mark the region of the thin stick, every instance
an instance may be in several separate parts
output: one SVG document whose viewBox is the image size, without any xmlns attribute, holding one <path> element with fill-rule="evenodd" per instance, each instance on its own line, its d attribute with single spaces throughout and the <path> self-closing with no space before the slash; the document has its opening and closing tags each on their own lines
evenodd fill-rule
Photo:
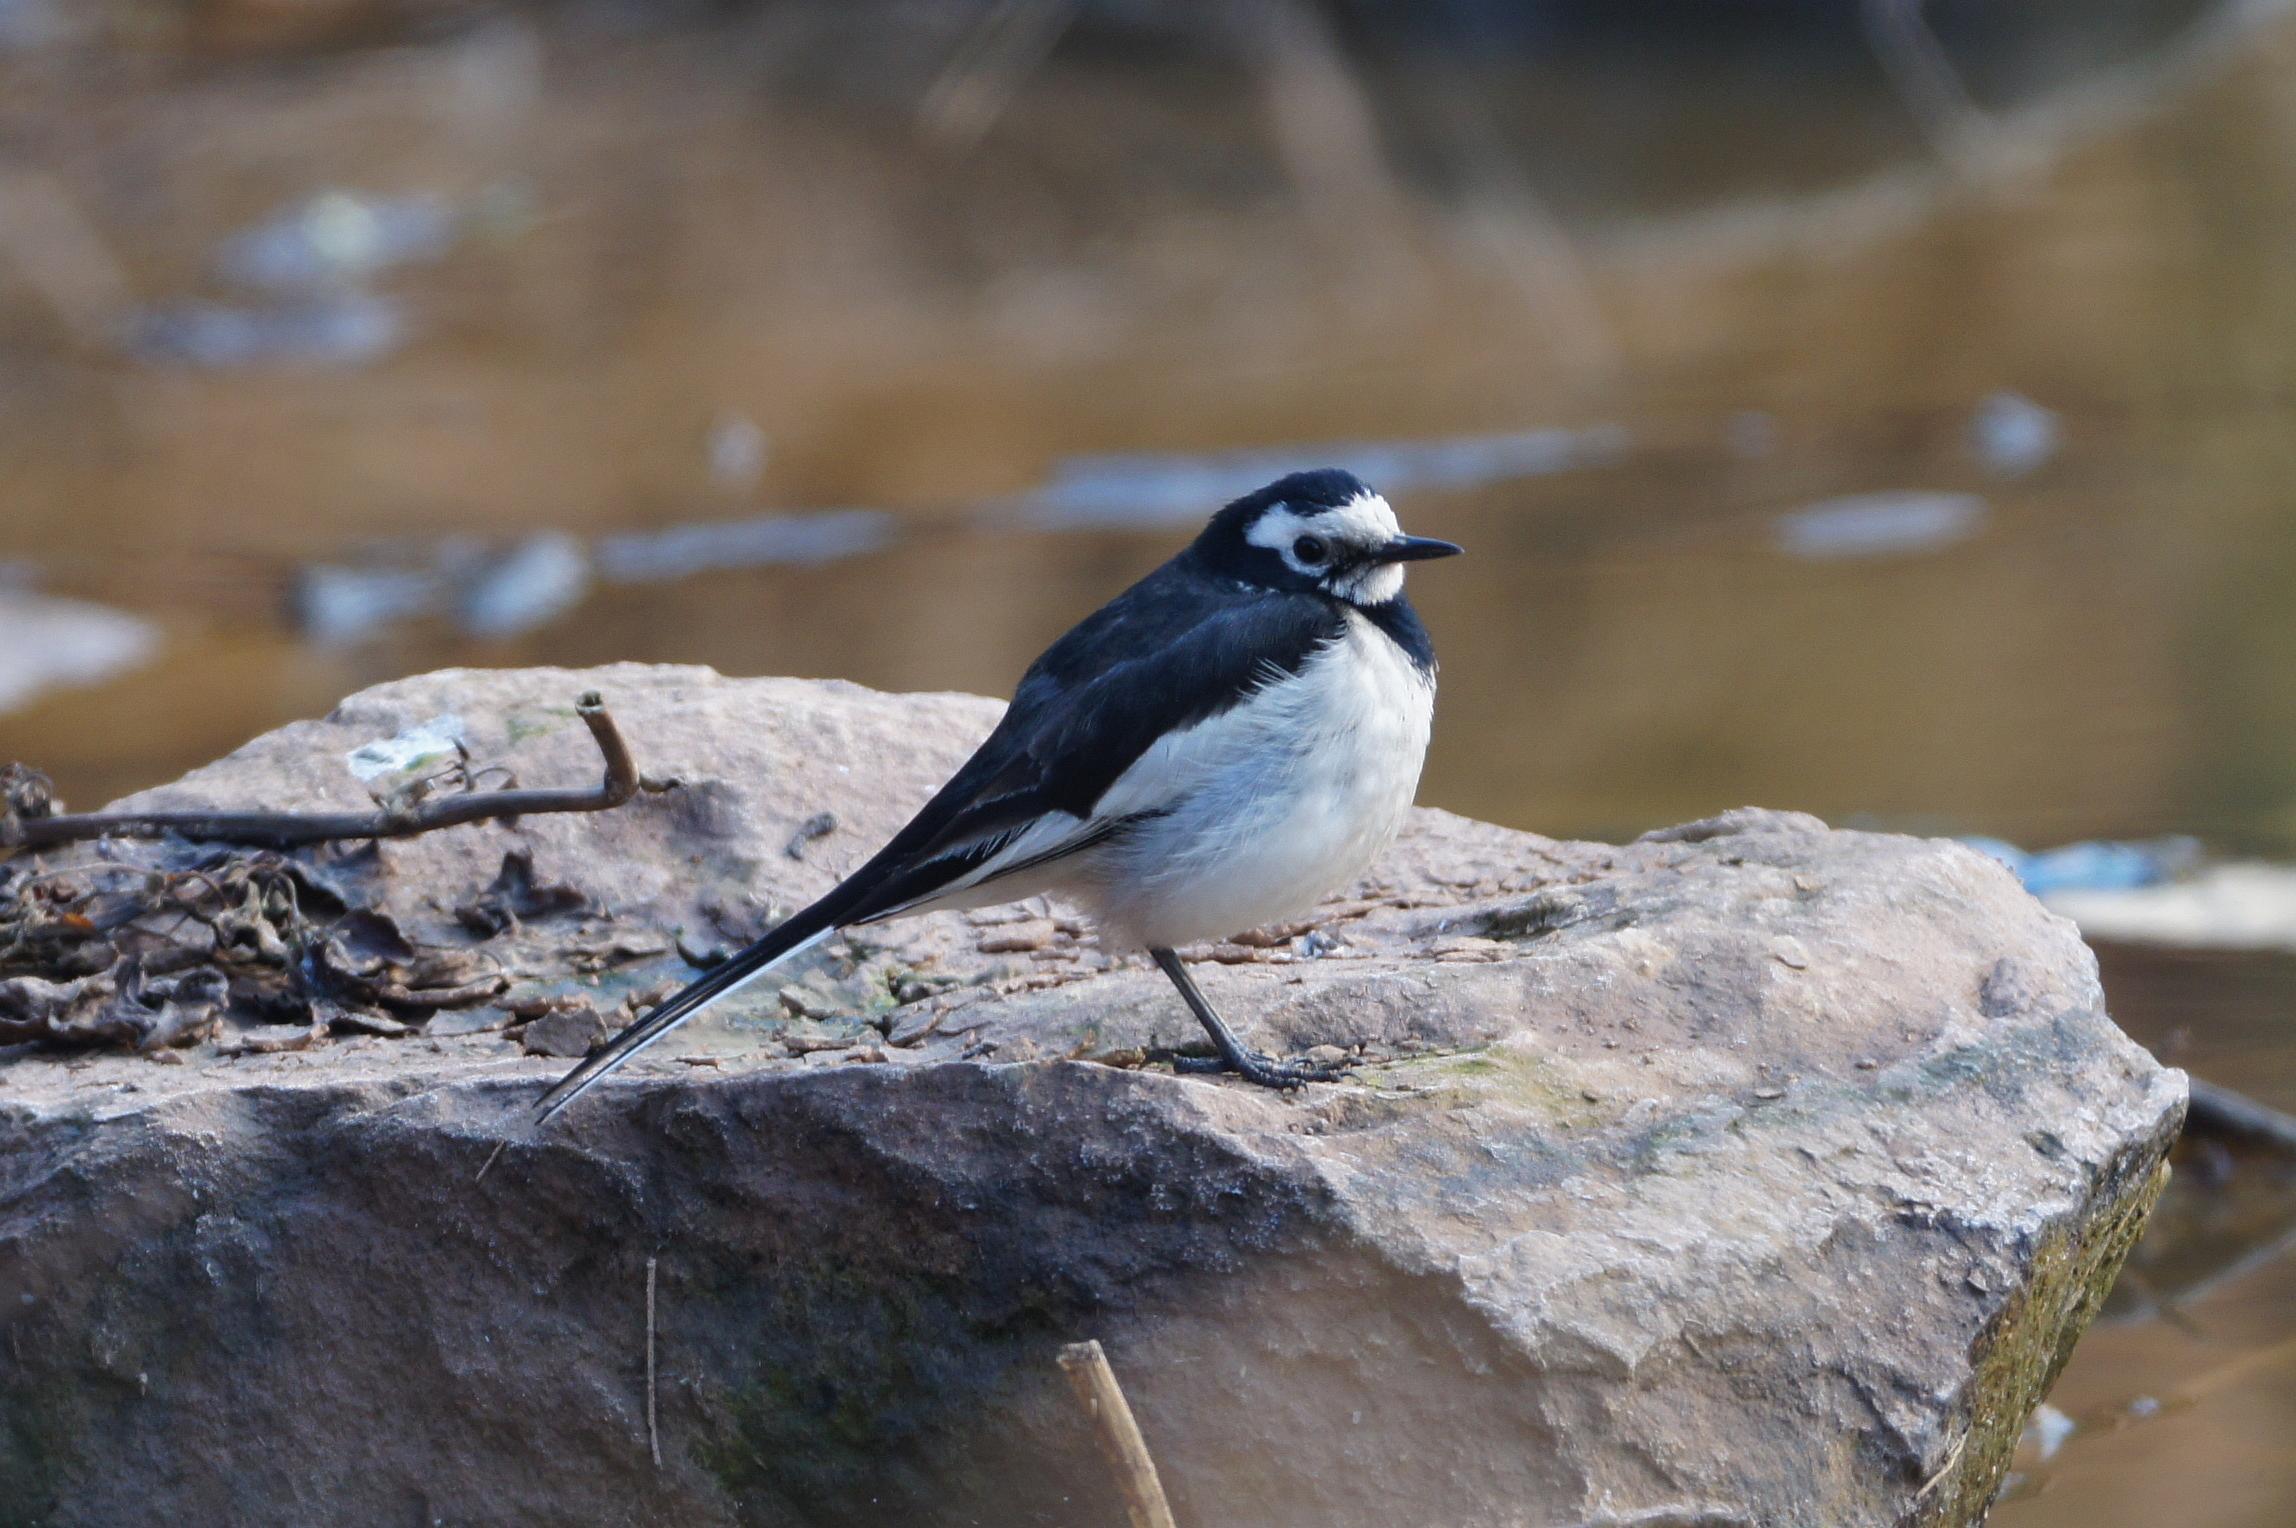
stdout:
<svg viewBox="0 0 2296 1528">
<path fill-rule="evenodd" d="M 646 1261 L 646 1379 L 647 1387 L 646 1410 L 649 1447 L 653 1465 L 658 1470 L 661 1464 L 657 1401 L 656 1322 L 657 1256 L 649 1255 Z"/>
<path fill-rule="evenodd" d="M 1124 1498 L 1131 1528 L 1177 1528 L 1152 1458 L 1099 1341 L 1095 1340 L 1064 1346 L 1057 1359 L 1094 1424 L 1096 1434 Z"/>
<path fill-rule="evenodd" d="M 2223 1087 L 2195 1077 L 2189 1078 L 2188 1129 L 2196 1125 L 2270 1146 L 2284 1152 L 2296 1152 L 2296 1118 Z"/>
<path fill-rule="evenodd" d="M 623 805 L 641 789 L 640 775 L 627 746 L 596 691 L 580 696 L 576 709 L 598 747 L 606 767 L 603 781 L 595 788 L 507 789 L 436 797 L 410 805 L 386 806 L 370 812 L 245 812 L 211 811 L 58 815 L 26 818 L 0 811 L 0 848 L 38 848 L 102 837 L 156 838 L 171 835 L 277 848 L 331 841 L 404 837 L 462 824 L 540 813 L 602 811 Z"/>
</svg>

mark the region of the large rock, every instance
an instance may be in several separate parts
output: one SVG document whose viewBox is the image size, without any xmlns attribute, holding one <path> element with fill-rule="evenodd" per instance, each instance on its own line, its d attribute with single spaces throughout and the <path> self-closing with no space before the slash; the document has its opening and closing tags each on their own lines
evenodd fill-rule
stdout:
<svg viewBox="0 0 2296 1528">
<path fill-rule="evenodd" d="M 419 1036 L 187 1062 L 10 1053 L 0 1075 L 0 1500 L 22 1521 L 1106 1524 L 1122 1516 L 1053 1353 L 1085 1335 L 1106 1343 L 1184 1524 L 1967 1524 L 1981 1517 L 2019 1427 L 2099 1302 L 2161 1183 L 2185 1089 L 2112 1026 L 2078 937 L 1975 852 L 1751 810 L 1614 847 L 1551 841 L 1423 811 L 1370 882 L 1327 906 L 1323 934 L 1204 952 L 1207 990 L 1264 1047 L 1364 1046 L 1358 1078 L 1290 1097 L 1123 1063 L 1194 1034 L 1163 979 L 1028 908 L 878 928 L 650 1053 L 536 1137 L 527 1106 L 561 1067 L 465 1012 Z M 597 1007 L 686 969 L 664 946 L 736 939 L 860 861 L 992 723 L 991 703 L 634 666 L 579 674 L 447 672 L 375 688 L 141 801 L 363 805 L 346 753 L 448 710 L 529 785 L 595 772 L 570 697 L 602 689 L 650 773 L 684 782 L 613 813 L 439 832 L 334 868 L 418 940 L 471 944 L 454 915 L 524 846 L 537 880 L 578 887 L 589 910 L 540 915 L 506 935 L 528 980 L 564 985 L 568 958 L 598 969 Z M 647 1285 L 653 1267 L 660 1466 L 648 1457 Z"/>
</svg>

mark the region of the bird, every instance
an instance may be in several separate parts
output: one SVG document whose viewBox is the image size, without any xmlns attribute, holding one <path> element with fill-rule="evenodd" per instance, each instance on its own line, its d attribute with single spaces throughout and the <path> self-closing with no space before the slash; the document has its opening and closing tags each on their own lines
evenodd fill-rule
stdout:
<svg viewBox="0 0 2296 1528">
<path fill-rule="evenodd" d="M 1404 534 L 1388 501 L 1348 470 L 1325 468 L 1291 473 L 1220 508 L 1188 546 L 1056 640 L 1024 673 L 1000 722 L 959 770 L 874 856 L 826 893 L 665 1000 L 573 1068 L 535 1104 L 541 1125 L 610 1072 L 712 1003 L 843 929 L 919 913 L 1057 895 L 1088 912 L 1104 945 L 1145 949 L 1210 1037 L 1216 1058 L 1179 1057 L 1186 1070 L 1231 1071 L 1251 1083 L 1281 1090 L 1335 1078 L 1340 1070 L 1247 1049 L 1194 982 L 1176 948 L 1306 914 L 1330 890 L 1357 877 L 1396 835 L 1414 799 L 1430 737 L 1437 668 L 1430 637 L 1404 592 L 1406 564 L 1461 553 L 1453 542 Z"/>
</svg>

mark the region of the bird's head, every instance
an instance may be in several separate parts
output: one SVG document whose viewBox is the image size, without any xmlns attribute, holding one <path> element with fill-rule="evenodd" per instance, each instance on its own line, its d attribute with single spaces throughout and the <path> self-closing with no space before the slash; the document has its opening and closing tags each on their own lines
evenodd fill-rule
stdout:
<svg viewBox="0 0 2296 1528">
<path fill-rule="evenodd" d="M 1447 541 L 1404 535 L 1388 502 L 1350 472 L 1328 468 L 1294 473 L 1227 505 L 1214 516 L 1191 550 L 1212 570 L 1256 586 L 1289 591 L 1321 593 L 1357 606 L 1378 606 L 1396 599 L 1404 588 L 1404 563 L 1458 554 L 1463 549 Z"/>
</svg>

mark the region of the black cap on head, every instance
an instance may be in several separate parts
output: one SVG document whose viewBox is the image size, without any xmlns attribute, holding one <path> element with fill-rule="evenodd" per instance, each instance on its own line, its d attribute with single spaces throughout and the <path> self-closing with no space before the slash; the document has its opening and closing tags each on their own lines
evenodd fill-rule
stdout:
<svg viewBox="0 0 2296 1528">
<path fill-rule="evenodd" d="M 1227 505 L 1222 515 L 1244 520 L 1270 504 L 1281 502 L 1297 514 L 1306 515 L 1338 507 L 1355 499 L 1372 495 L 1374 491 L 1353 473 L 1341 468 L 1320 468 L 1293 472 Z"/>
<path fill-rule="evenodd" d="M 1364 497 L 1376 496 L 1375 491 L 1353 473 L 1340 468 L 1319 468 L 1294 472 L 1228 503 L 1213 515 L 1196 543 L 1200 552 L 1226 562 L 1242 556 L 1247 561 L 1261 560 L 1244 546 L 1244 530 L 1277 504 L 1296 515 L 1309 518 Z"/>
</svg>

